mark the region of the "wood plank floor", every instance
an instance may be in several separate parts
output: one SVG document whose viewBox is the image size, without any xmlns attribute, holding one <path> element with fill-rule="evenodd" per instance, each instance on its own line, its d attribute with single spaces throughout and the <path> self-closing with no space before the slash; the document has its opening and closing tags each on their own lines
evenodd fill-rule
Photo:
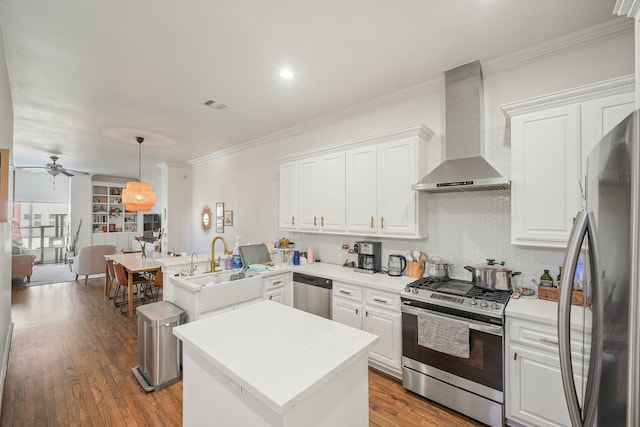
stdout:
<svg viewBox="0 0 640 427">
<path fill-rule="evenodd" d="M 137 317 L 122 316 L 110 301 L 102 297 L 104 278 L 92 278 L 86 287 L 82 281 L 31 287 L 13 284 L 12 299 L 12 313 L 14 328 L 9 364 L 2 403 L 1 426 L 182 426 L 182 381 L 154 393 L 144 393 L 130 371 L 137 362 Z M 404 390 L 399 382 L 370 369 L 370 426 L 480 426 L 476 422 Z"/>
</svg>

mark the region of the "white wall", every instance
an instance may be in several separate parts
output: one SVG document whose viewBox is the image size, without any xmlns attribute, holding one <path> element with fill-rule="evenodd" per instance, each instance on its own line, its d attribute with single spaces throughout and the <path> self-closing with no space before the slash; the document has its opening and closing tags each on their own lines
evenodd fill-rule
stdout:
<svg viewBox="0 0 640 427">
<path fill-rule="evenodd" d="M 2 396 L 7 371 L 10 343 L 13 326 L 11 316 L 11 222 L 0 223 L 0 355 L 1 359 L 0 374 L 0 396 Z M 13 110 L 6 63 L 4 41 L 1 27 L 0 30 L 0 148 L 8 148 L 12 154 L 13 144 Z"/>
<path fill-rule="evenodd" d="M 200 230 L 197 215 L 205 204 L 213 207 L 216 202 L 225 202 L 225 209 L 234 210 L 234 226 L 226 228 L 223 235 L 232 247 L 237 235 L 242 236 L 242 244 L 274 240 L 282 234 L 278 229 L 278 160 L 286 156 L 395 129 L 424 124 L 437 133 L 428 145 L 441 145 L 444 117 L 444 97 L 442 83 L 431 82 L 401 96 L 388 98 L 339 115 L 326 124 L 263 144 L 256 140 L 245 150 L 227 153 L 218 153 L 193 162 L 193 202 L 191 206 L 194 219 L 192 225 L 193 245 L 188 251 L 207 252 L 215 231 L 206 234 Z M 516 247 L 510 245 L 510 191 L 429 195 L 428 219 L 430 239 L 424 240 L 378 239 L 383 242 L 383 262 L 389 253 L 400 253 L 406 249 L 421 249 L 431 256 L 438 255 L 454 263 L 454 276 L 466 278 L 465 264 L 479 264 L 487 257 L 504 259 L 513 270 L 524 271 L 521 280 L 528 281 L 541 275 L 544 267 L 556 273 L 563 256 L 561 251 Z M 507 122 L 500 108 L 502 104 L 634 73 L 634 54 L 633 31 L 629 30 L 613 38 L 572 48 L 559 54 L 543 56 L 539 60 L 509 67 L 495 65 L 505 60 L 489 61 L 485 78 L 486 159 L 505 175 L 510 175 L 510 133 Z M 344 243 L 351 245 L 361 238 L 299 233 L 288 233 L 302 251 L 310 244 L 324 262 L 343 263 L 347 255 L 339 248 Z"/>
</svg>

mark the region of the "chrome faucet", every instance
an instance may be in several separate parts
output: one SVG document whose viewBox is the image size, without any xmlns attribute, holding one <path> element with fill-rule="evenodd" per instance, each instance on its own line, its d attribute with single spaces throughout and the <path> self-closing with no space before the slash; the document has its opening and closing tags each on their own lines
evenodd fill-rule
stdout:
<svg viewBox="0 0 640 427">
<path fill-rule="evenodd" d="M 211 272 L 215 272 L 217 267 L 221 266 L 220 265 L 220 260 L 216 261 L 214 255 L 215 244 L 217 240 L 221 240 L 223 242 L 224 248 L 224 254 L 227 255 L 229 254 L 228 246 L 226 240 L 221 236 L 217 236 L 212 240 L 211 247 Z"/>
<path fill-rule="evenodd" d="M 195 271 L 196 269 L 197 271 L 197 265 L 194 266 L 194 264 L 193 257 L 195 256 L 197 260 L 199 258 L 195 252 L 191 254 L 191 262 L 189 270 L 189 276 L 193 276 Z"/>
</svg>

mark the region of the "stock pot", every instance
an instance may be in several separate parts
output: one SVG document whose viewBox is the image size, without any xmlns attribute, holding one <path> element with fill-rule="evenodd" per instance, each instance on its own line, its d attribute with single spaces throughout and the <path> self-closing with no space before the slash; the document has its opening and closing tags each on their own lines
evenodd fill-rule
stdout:
<svg viewBox="0 0 640 427">
<path fill-rule="evenodd" d="M 505 262 L 496 263 L 494 259 L 487 259 L 487 264 L 480 266 L 465 266 L 464 268 L 472 273 L 472 283 L 478 287 L 489 290 L 511 290 L 512 286 L 511 281 L 512 277 L 521 274 L 520 272 L 516 272 L 504 267 Z"/>
<path fill-rule="evenodd" d="M 435 278 L 442 281 L 449 281 L 449 272 L 451 264 L 443 260 L 439 257 L 432 257 L 425 262 L 425 271 L 424 276 L 426 277 Z"/>
</svg>

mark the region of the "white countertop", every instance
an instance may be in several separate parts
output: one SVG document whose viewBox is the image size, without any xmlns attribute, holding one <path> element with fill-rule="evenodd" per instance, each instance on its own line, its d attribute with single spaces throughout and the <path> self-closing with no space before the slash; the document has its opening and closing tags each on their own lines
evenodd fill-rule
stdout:
<svg viewBox="0 0 640 427">
<path fill-rule="evenodd" d="M 527 297 L 521 297 L 517 299 L 510 299 L 505 309 L 505 318 L 517 318 L 555 326 L 557 325 L 558 303 L 554 301 L 550 301 Z M 581 306 L 572 305 L 571 316 L 571 324 L 576 326 L 583 325 L 583 311 Z M 591 324 L 591 310 L 587 309 L 584 312 L 587 320 L 587 324 Z"/>
<path fill-rule="evenodd" d="M 378 340 L 378 336 L 271 301 L 264 301 L 176 327 L 172 331 L 187 346 L 196 351 L 208 361 L 277 413 L 282 414 L 312 393 L 369 350 Z"/>
<path fill-rule="evenodd" d="M 263 273 L 263 275 L 289 271 L 318 276 L 332 280 L 354 284 L 370 288 L 398 293 L 402 291 L 406 285 L 418 279 L 407 276 L 402 276 L 396 277 L 378 273 L 374 274 L 370 274 L 355 272 L 353 268 L 349 268 L 338 265 L 319 262 L 298 266 L 291 266 Z"/>
</svg>

